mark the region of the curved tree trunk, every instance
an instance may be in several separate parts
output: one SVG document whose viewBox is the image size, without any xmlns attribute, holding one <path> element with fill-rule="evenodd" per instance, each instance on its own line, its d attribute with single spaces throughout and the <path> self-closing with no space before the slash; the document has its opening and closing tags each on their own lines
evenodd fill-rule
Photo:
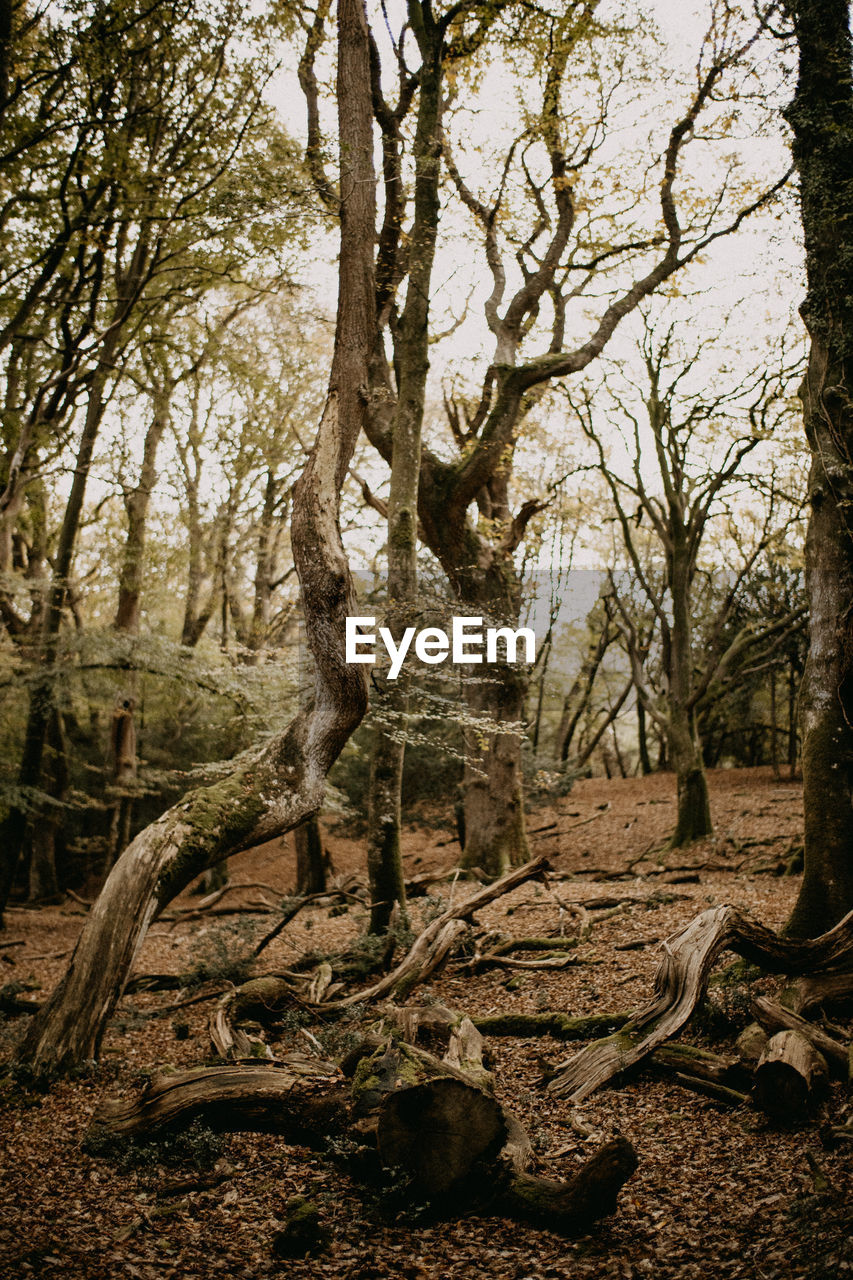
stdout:
<svg viewBox="0 0 853 1280">
<path fill-rule="evenodd" d="M 152 919 L 201 871 L 225 857 L 288 831 L 317 809 L 322 799 L 326 773 L 365 711 L 367 699 L 363 668 L 345 663 L 345 620 L 355 610 L 349 570 L 339 530 L 340 491 L 363 421 L 368 352 L 372 349 L 375 329 L 373 266 L 374 190 L 369 62 L 367 26 L 361 0 L 340 0 L 338 89 L 341 155 L 344 171 L 338 316 L 329 392 L 313 449 L 294 493 L 292 532 L 294 559 L 301 582 L 307 634 L 316 670 L 314 700 L 264 749 L 245 755 L 229 778 L 193 792 L 137 836 L 117 862 L 89 916 L 63 980 L 31 1026 L 17 1056 L 39 1074 L 95 1058 L 103 1032 Z"/>
</svg>

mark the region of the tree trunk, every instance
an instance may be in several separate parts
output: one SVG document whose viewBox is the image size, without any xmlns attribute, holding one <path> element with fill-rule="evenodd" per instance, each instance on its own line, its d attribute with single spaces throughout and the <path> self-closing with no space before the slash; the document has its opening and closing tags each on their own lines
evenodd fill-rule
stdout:
<svg viewBox="0 0 853 1280">
<path fill-rule="evenodd" d="M 315 696 L 286 729 L 260 750 L 243 757 L 229 778 L 192 792 L 136 838 L 117 862 L 89 916 L 63 980 L 32 1024 L 17 1055 L 37 1073 L 73 1066 L 96 1057 L 102 1034 L 151 922 L 165 905 L 205 868 L 234 853 L 285 833 L 318 809 L 322 799 L 326 774 L 366 709 L 364 669 L 344 662 L 346 617 L 355 612 L 354 592 L 339 529 L 340 491 L 364 420 L 368 356 L 375 346 L 373 243 L 375 189 L 367 23 L 360 0 L 340 0 L 338 88 L 341 159 L 347 178 L 342 202 L 338 313 L 329 391 L 312 451 L 294 492 L 292 535 L 294 560 L 301 583 L 307 636 L 315 666 Z"/>
<path fill-rule="evenodd" d="M 677 783 L 677 816 L 676 827 L 671 839 L 672 847 L 679 847 L 712 834 L 709 793 L 700 747 L 689 726 L 682 725 L 670 727 L 668 751 L 670 766 L 676 773 Z"/>
<path fill-rule="evenodd" d="M 827 1084 L 827 1068 L 825 1060 L 800 1032 L 793 1030 L 784 1030 L 772 1036 L 760 1058 L 755 1072 L 755 1096 L 757 1104 L 772 1119 L 786 1123 L 793 1123 L 807 1119 L 824 1096 Z"/>
<path fill-rule="evenodd" d="M 392 427 L 393 437 L 387 523 L 388 591 L 388 625 L 398 641 L 416 605 L 419 480 L 426 383 L 429 367 L 429 313 L 431 281 L 439 217 L 439 191 L 441 171 L 441 100 L 443 35 L 433 20 L 430 6 L 414 3 L 408 7 L 421 56 L 418 117 L 413 152 L 415 165 L 414 222 L 408 248 L 408 281 L 406 299 L 394 344 L 397 391 Z M 368 872 L 371 901 L 370 933 L 385 933 L 396 903 L 405 918 L 406 905 L 400 843 L 402 784 L 408 699 L 404 681 L 387 682 L 384 711 L 396 724 L 376 727 L 373 741 L 368 812 Z"/>
<path fill-rule="evenodd" d="M 639 695 L 636 701 L 639 761 L 641 774 L 645 776 L 652 775 L 653 769 L 648 744 L 647 720 L 645 707 Z"/>
<path fill-rule="evenodd" d="M 464 810 L 465 842 L 461 866 L 478 869 L 494 879 L 526 861 L 529 856 L 525 827 L 521 749 L 527 678 L 524 668 L 499 663 L 490 666 L 485 676 L 465 676 L 465 695 L 469 716 L 476 722 L 465 727 Z M 487 727 L 489 723 L 509 726 L 498 730 Z M 478 727 L 476 720 L 487 722 Z"/>
<path fill-rule="evenodd" d="M 325 892 L 327 887 L 326 864 L 322 835 L 316 814 L 299 825 L 294 832 L 294 838 L 296 853 L 296 885 L 295 892 L 297 896 L 306 896 Z"/>
<path fill-rule="evenodd" d="M 117 345 L 117 333 L 106 341 L 90 387 L 85 418 L 77 453 L 74 474 L 61 528 L 53 570 L 53 577 L 41 637 L 41 668 L 31 686 L 24 743 L 17 784 L 23 789 L 38 789 L 41 783 L 45 743 L 52 717 L 56 714 L 53 685 L 60 630 L 84 500 L 94 449 L 104 410 L 104 395 Z M 27 810 L 21 805 L 14 805 L 0 827 L 0 926 L 27 838 L 29 819 Z"/>
<path fill-rule="evenodd" d="M 127 531 L 119 575 L 119 594 L 113 626 L 115 630 L 136 635 L 139 629 L 141 595 L 144 579 L 144 563 L 148 513 L 153 489 L 157 479 L 156 456 L 163 435 L 168 424 L 172 384 L 153 388 L 153 415 L 144 439 L 142 460 L 138 482 L 126 497 Z"/>
<path fill-rule="evenodd" d="M 850 396 L 853 385 L 853 233 L 849 214 L 853 200 L 853 87 L 849 6 L 845 0 L 786 0 L 799 45 L 799 77 L 795 97 L 785 114 L 794 132 L 794 158 L 800 174 L 800 200 L 806 252 L 807 294 L 801 310 L 811 341 L 808 368 L 800 391 L 811 458 L 809 485 L 809 527 L 806 542 L 806 587 L 810 612 L 809 650 L 800 695 L 800 719 L 805 820 L 805 871 L 800 894 L 787 928 L 794 936 L 812 936 L 830 927 L 853 906 L 853 539 L 850 513 L 853 508 L 853 413 Z"/>
<path fill-rule="evenodd" d="M 713 834 L 708 789 L 693 702 L 694 665 L 693 658 L 691 604 L 692 561 L 680 510 L 672 511 L 674 549 L 672 553 L 669 582 L 672 600 L 672 621 L 670 629 L 667 706 L 668 759 L 677 776 L 677 822 L 670 842 L 675 848 Z"/>
</svg>

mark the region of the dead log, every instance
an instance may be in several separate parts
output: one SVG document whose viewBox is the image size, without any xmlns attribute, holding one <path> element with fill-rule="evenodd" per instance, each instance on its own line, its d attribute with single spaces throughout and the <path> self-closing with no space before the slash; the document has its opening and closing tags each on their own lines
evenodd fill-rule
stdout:
<svg viewBox="0 0 853 1280">
<path fill-rule="evenodd" d="M 629 1020 L 630 1014 L 617 1012 L 612 1014 L 575 1016 L 559 1011 L 550 1011 L 539 1013 L 504 1013 L 473 1018 L 474 1024 L 483 1035 L 531 1038 L 547 1035 L 559 1040 L 580 1040 L 617 1030 Z"/>
<path fill-rule="evenodd" d="M 738 1058 L 741 1063 L 754 1069 L 766 1048 L 768 1041 L 768 1036 L 765 1030 L 757 1021 L 748 1025 L 739 1035 L 736 1042 L 736 1047 Z"/>
<path fill-rule="evenodd" d="M 481 1042 L 470 1021 L 462 1016 L 451 1029 L 451 1049 L 443 1062 L 419 1047 L 373 1036 L 345 1065 L 354 1071 L 351 1084 L 343 1085 L 339 1068 L 293 1055 L 276 1066 L 225 1066 L 157 1076 L 136 1099 L 103 1103 L 96 1114 L 88 1140 L 90 1151 L 100 1151 L 117 1138 L 138 1138 L 189 1122 L 197 1115 L 222 1128 L 281 1133 L 293 1140 L 321 1146 L 331 1133 L 344 1133 L 351 1141 L 339 1144 L 340 1157 L 350 1160 L 350 1168 L 374 1175 L 402 1174 L 409 1189 L 439 1212 L 471 1209 L 512 1214 L 564 1232 L 587 1231 L 596 1219 L 614 1210 L 618 1191 L 637 1165 L 634 1149 L 623 1138 L 607 1144 L 567 1183 L 528 1175 L 533 1148 L 517 1118 L 504 1108 L 478 1076 L 460 1067 L 481 1066 Z"/>
<path fill-rule="evenodd" d="M 799 1031 L 785 1030 L 772 1036 L 759 1062 L 755 1075 L 754 1094 L 757 1105 L 774 1120 L 784 1122 L 796 1122 L 808 1119 L 825 1094 L 828 1073 L 825 1059 Z"/>
<path fill-rule="evenodd" d="M 316 1141 L 325 1133 L 340 1131 L 348 1122 L 348 1090 L 343 1086 L 341 1074 L 333 1064 L 321 1065 L 316 1058 L 301 1059 L 294 1054 L 280 1065 L 210 1067 L 155 1075 L 136 1098 L 101 1102 L 93 1118 L 86 1143 L 97 1149 L 105 1137 L 126 1138 L 151 1135 L 189 1122 L 200 1115 L 213 1127 L 236 1131 L 247 1130 L 278 1133 L 299 1141 Z"/>
<path fill-rule="evenodd" d="M 393 1091 L 384 1098 L 379 1111 L 377 1138 L 380 1159 L 385 1169 L 401 1171 L 409 1181 L 414 1194 L 433 1201 L 450 1195 L 460 1196 L 470 1178 L 484 1175 L 484 1166 L 494 1163 L 507 1140 L 508 1130 L 503 1108 L 493 1095 L 450 1077 L 440 1077 L 425 1083 Z"/>
<path fill-rule="evenodd" d="M 424 981 L 444 963 L 466 931 L 466 923 L 482 908 L 518 887 L 532 880 L 543 880 L 550 866 L 547 858 L 540 857 L 514 869 L 497 881 L 483 888 L 458 905 L 449 907 L 423 930 L 399 965 L 390 973 L 368 988 L 337 1000 L 324 1003 L 323 1009 L 342 1009 L 357 1003 L 365 1003 L 386 997 L 402 1000 L 420 983 Z"/>
<path fill-rule="evenodd" d="M 503 1197 L 503 1207 L 512 1215 L 567 1234 L 586 1229 L 588 1223 L 615 1212 L 618 1192 L 637 1167 L 637 1156 L 630 1142 L 620 1137 L 606 1143 L 586 1161 L 574 1178 L 566 1182 L 521 1173 L 513 1179 Z"/>
<path fill-rule="evenodd" d="M 803 1017 L 812 1009 L 824 1004 L 843 1003 L 853 1002 L 853 968 L 846 972 L 828 973 L 804 976 L 790 987 L 792 998 L 792 1009 Z"/>
<path fill-rule="evenodd" d="M 723 950 L 730 949 L 768 970 L 796 975 L 853 969 L 853 910 L 828 933 L 811 940 L 787 940 L 747 918 L 732 906 L 720 906 L 702 913 L 664 945 L 664 955 L 655 977 L 655 993 L 651 1001 L 615 1034 L 595 1042 L 562 1064 L 547 1089 L 577 1102 L 639 1062 L 683 1027 L 703 997 L 712 965 Z"/>
<path fill-rule="evenodd" d="M 849 1048 L 803 1018 L 770 999 L 759 997 L 751 1002 L 751 1008 L 759 1023 L 771 1034 L 787 1030 L 796 1031 L 812 1045 L 815 1050 L 846 1079 L 848 1071 Z"/>
</svg>

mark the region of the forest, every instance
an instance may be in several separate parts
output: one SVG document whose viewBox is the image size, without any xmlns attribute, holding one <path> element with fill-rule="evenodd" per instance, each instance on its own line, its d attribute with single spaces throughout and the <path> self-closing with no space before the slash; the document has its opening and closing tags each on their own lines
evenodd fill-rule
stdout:
<svg viewBox="0 0 853 1280">
<path fill-rule="evenodd" d="M 290 1276 L 370 1280 L 834 1279 L 853 1270 L 853 40 L 847 0 L 219 0 L 0 0 L 0 1275 L 80 1280 Z"/>
</svg>

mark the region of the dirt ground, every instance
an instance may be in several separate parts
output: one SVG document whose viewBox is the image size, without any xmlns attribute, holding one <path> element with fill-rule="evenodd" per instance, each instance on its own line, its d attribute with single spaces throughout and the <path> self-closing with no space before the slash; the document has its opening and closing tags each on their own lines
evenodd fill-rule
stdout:
<svg viewBox="0 0 853 1280">
<path fill-rule="evenodd" d="M 853 1272 L 853 1142 L 827 1150 L 816 1126 L 780 1129 L 749 1106 L 728 1107 L 646 1071 L 593 1095 L 580 1107 L 590 1138 L 570 1127 L 568 1103 L 543 1091 L 543 1071 L 578 1048 L 543 1039 L 488 1038 L 487 1044 L 500 1098 L 521 1116 L 534 1142 L 539 1172 L 564 1178 L 606 1138 L 623 1133 L 637 1149 L 640 1166 L 620 1195 L 617 1213 L 577 1240 L 498 1218 L 472 1216 L 441 1222 L 394 1218 L 324 1155 L 265 1135 L 200 1136 L 189 1164 L 207 1157 L 213 1176 L 169 1163 L 168 1153 L 131 1160 L 84 1154 L 81 1143 L 100 1099 L 134 1092 L 146 1073 L 166 1065 L 191 1066 L 212 1059 L 207 1022 L 216 999 L 256 941 L 275 924 L 277 902 L 293 890 L 293 842 L 286 840 L 243 855 L 231 866 L 232 889 L 214 910 L 249 907 L 249 914 L 195 914 L 199 897 L 185 893 L 149 934 L 135 972 L 182 975 L 186 990 L 134 993 L 123 999 L 107 1033 L 98 1067 L 38 1094 L 11 1078 L 0 1089 L 0 1277 L 191 1279 L 213 1276 L 417 1280 L 675 1277 L 833 1278 Z M 536 806 L 529 815 L 531 851 L 548 854 L 556 876 L 549 888 L 529 883 L 481 912 L 478 924 L 520 937 L 577 932 L 578 919 L 563 906 L 605 897 L 629 898 L 614 910 L 592 910 L 592 928 L 573 952 L 579 963 L 553 974 L 494 970 L 472 976 L 454 962 L 412 995 L 474 1014 L 555 1009 L 577 1014 L 633 1009 L 648 998 L 663 941 L 708 905 L 731 902 L 774 929 L 784 924 L 797 892 L 797 877 L 774 874 L 795 852 L 802 830 L 801 788 L 762 770 L 716 772 L 710 777 L 716 837 L 679 853 L 660 852 L 675 815 L 673 777 L 581 782 L 556 806 Z M 70 898 L 60 907 L 12 910 L 0 947 L 0 983 L 19 983 L 37 999 L 60 979 L 87 906 Z M 276 972 L 312 952 L 335 952 L 365 933 L 366 911 L 356 902 L 347 911 L 321 904 L 304 910 L 261 955 L 254 972 Z M 332 1242 L 321 1256 L 283 1263 L 273 1256 L 270 1243 L 292 1197 L 302 1194 L 318 1203 Z M 712 988 L 711 1005 L 681 1038 L 725 1050 L 749 1016 L 741 993 L 723 984 Z M 413 825 L 405 837 L 407 875 L 453 868 L 452 828 L 433 817 L 434 825 Z M 364 844 L 338 828 L 326 837 L 339 881 L 361 875 Z M 445 878 L 411 904 L 414 927 L 437 909 L 436 897 L 472 892 L 469 883 Z M 853 1110 L 845 1085 L 835 1084 L 826 1108 L 834 1124 L 843 1124 Z M 8 1059 L 25 1018 L 0 1020 L 0 1061 Z M 315 1028 L 327 1052 L 342 1048 L 355 1024 Z M 282 1028 L 272 1047 L 285 1049 L 300 1032 Z M 757 989 L 773 993 L 776 983 L 765 978 Z M 168 1011 L 192 993 L 203 998 Z"/>
</svg>

